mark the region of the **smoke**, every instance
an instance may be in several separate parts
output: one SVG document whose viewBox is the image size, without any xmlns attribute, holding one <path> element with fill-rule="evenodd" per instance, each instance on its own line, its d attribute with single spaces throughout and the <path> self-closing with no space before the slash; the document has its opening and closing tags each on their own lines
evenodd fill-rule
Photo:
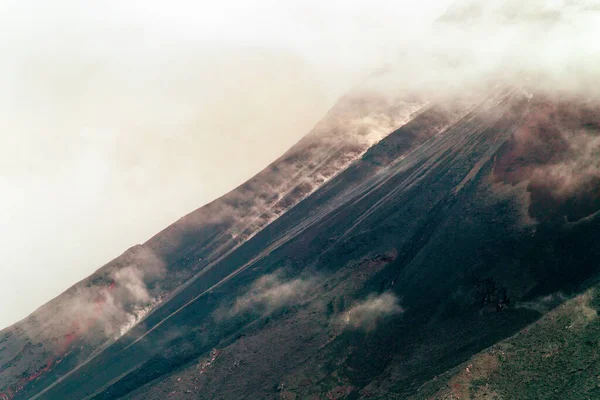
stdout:
<svg viewBox="0 0 600 400">
<path fill-rule="evenodd" d="M 491 0 L 487 1 L 457 0 L 418 40 L 403 47 L 400 61 L 390 63 L 368 82 L 371 90 L 388 95 L 412 94 L 437 104 L 452 104 L 464 98 L 474 103 L 499 88 L 516 87 L 529 102 L 519 111 L 523 119 L 499 154 L 494 171 L 495 181 L 524 186 L 530 195 L 527 214 L 538 221 L 556 217 L 577 221 L 600 210 L 600 176 L 598 172 L 600 96 L 596 83 L 600 78 L 600 43 L 594 39 L 600 35 L 600 10 L 595 1 L 560 0 L 556 1 L 533 0 L 525 3 L 513 0 Z"/>
<path fill-rule="evenodd" d="M 291 307 L 303 304 L 323 288 L 319 285 L 325 278 L 313 276 L 288 279 L 283 270 L 278 270 L 270 274 L 260 277 L 253 282 L 244 294 L 236 298 L 232 305 L 223 304 L 215 311 L 214 315 L 217 321 L 247 313 L 254 313 L 262 315 L 266 315 L 286 307 Z M 351 329 L 369 331 L 375 329 L 380 322 L 388 317 L 405 312 L 398 298 L 394 293 L 386 292 L 378 295 L 372 294 L 363 300 L 358 302 L 341 314 L 333 315 L 330 321 L 337 330 Z"/>
<path fill-rule="evenodd" d="M 225 316 L 230 317 L 248 312 L 263 313 L 267 314 L 282 308 L 300 304 L 308 299 L 317 285 L 317 279 L 313 277 L 307 278 L 297 278 L 289 280 L 285 280 L 285 274 L 281 269 L 271 274 L 266 275 L 258 279 L 252 284 L 247 293 L 237 298 L 232 307 L 228 311 L 223 308 L 217 310 L 217 318 Z"/>
<path fill-rule="evenodd" d="M 112 340 L 119 338 L 138 323 L 160 300 L 160 280 L 164 278 L 166 272 L 164 263 L 147 247 L 137 246 L 129 250 L 116 260 L 99 270 L 88 279 L 79 283 L 60 296 L 47 303 L 30 316 L 14 326 L 3 331 L 2 339 L 6 345 L 0 353 L 0 361 L 3 365 L 3 373 L 0 380 L 0 390 L 16 395 L 21 390 L 30 382 L 51 370 L 69 355 L 78 357 L 80 361 L 89 356 Z"/>
<path fill-rule="evenodd" d="M 72 340 L 81 339 L 93 341 L 120 337 L 148 313 L 160 300 L 160 281 L 166 274 L 165 264 L 146 247 L 138 246 L 128 251 L 123 259 L 127 262 L 123 265 L 113 265 L 99 271 L 89 283 L 80 283 L 47 305 L 36 314 L 38 319 L 45 320 L 39 333 L 33 330 L 28 335 L 37 335 L 45 341 L 69 335 Z"/>
<path fill-rule="evenodd" d="M 548 186 L 552 187 L 557 197 L 565 197 L 574 192 L 581 192 L 586 191 L 585 186 L 592 183 L 596 183 L 600 178 L 600 136 L 596 135 L 592 135 L 586 132 L 577 132 L 577 135 L 565 139 L 570 145 L 570 150 L 572 157 L 535 170 L 533 174 L 534 181 L 544 182 Z"/>
<path fill-rule="evenodd" d="M 375 329 L 378 323 L 387 317 L 403 313 L 404 309 L 400 306 L 398 298 L 393 294 L 388 292 L 380 295 L 371 295 L 361 302 L 358 303 L 342 314 L 336 321 L 338 325 L 345 329 L 364 330 L 369 331 Z"/>
<path fill-rule="evenodd" d="M 527 210 L 530 217 L 540 220 L 556 217 L 576 221 L 593 214 L 600 209 L 600 165 L 597 160 L 600 153 L 600 130 L 597 125 L 600 120 L 600 101 L 574 95 L 538 95 L 531 98 L 527 106 L 529 109 L 520 125 L 506 143 L 499 154 L 494 167 L 494 177 L 496 181 L 514 185 L 524 183 L 529 196 Z"/>
</svg>

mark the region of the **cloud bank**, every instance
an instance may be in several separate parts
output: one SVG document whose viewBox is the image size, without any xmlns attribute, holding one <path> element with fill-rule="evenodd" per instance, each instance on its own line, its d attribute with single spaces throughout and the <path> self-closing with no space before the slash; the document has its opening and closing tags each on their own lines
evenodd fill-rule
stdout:
<svg viewBox="0 0 600 400">
<path fill-rule="evenodd" d="M 588 94 L 597 94 L 592 84 L 600 75 L 600 43 L 595 39 L 600 33 L 600 11 L 592 2 L 563 0 L 556 1 L 534 0 L 525 3 L 513 0 L 482 1 L 458 0 L 431 27 L 414 41 L 397 48 L 398 60 L 390 63 L 381 73 L 381 81 L 374 89 L 393 93 L 401 91 L 426 93 L 432 98 L 441 98 L 467 92 L 473 88 L 486 89 L 498 84 L 513 84 L 536 90 L 565 91 Z"/>
</svg>

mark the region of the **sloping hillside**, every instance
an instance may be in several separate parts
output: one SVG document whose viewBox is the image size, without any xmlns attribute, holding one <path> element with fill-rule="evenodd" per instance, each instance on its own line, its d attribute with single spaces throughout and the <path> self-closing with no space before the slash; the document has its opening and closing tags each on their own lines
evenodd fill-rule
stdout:
<svg viewBox="0 0 600 400">
<path fill-rule="evenodd" d="M 420 394 L 426 384 L 492 345 L 510 337 L 540 318 L 548 309 L 523 306 L 559 291 L 565 296 L 577 295 L 597 273 L 598 245 L 596 212 L 600 208 L 597 178 L 598 103 L 588 99 L 508 88 L 453 102 L 428 106 L 408 123 L 378 143 L 354 163 L 236 248 L 166 301 L 141 323 L 77 370 L 42 392 L 41 398 L 173 398 L 406 398 Z M 200 247 L 190 253 L 195 259 L 204 256 Z"/>
<path fill-rule="evenodd" d="M 423 105 L 423 101 L 412 99 L 390 99 L 358 89 L 342 99 L 310 133 L 281 157 L 252 179 L 224 196 L 184 217 L 142 245 L 133 247 L 35 312 L 31 316 L 0 333 L 0 397 L 12 398 L 22 393 L 33 393 L 104 349 L 138 323 L 152 310 L 173 296 L 198 276 L 209 272 L 217 263 L 344 169 L 376 142 L 409 120 Z"/>
</svg>

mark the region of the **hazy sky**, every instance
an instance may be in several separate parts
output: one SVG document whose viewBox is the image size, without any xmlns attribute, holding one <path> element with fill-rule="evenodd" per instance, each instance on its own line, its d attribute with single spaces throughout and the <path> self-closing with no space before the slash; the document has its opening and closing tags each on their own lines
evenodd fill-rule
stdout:
<svg viewBox="0 0 600 400">
<path fill-rule="evenodd" d="M 0 174 L 0 327 L 10 325 L 135 244 L 142 242 L 180 217 L 238 185 L 272 161 L 308 131 L 340 95 L 365 77 L 371 70 L 397 57 L 396 48 L 415 37 L 452 1 L 448 0 L 253 0 L 185 1 L 59 0 L 0 0 Z"/>
</svg>

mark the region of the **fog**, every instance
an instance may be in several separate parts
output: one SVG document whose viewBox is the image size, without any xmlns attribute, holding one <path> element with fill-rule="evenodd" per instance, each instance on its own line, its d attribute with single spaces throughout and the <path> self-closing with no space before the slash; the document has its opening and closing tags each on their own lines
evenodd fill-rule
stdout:
<svg viewBox="0 0 600 400">
<path fill-rule="evenodd" d="M 91 1 L 59 0 L 54 2 L 1 0 L 0 5 L 1 45 L 0 136 L 0 327 L 10 325 L 136 243 L 142 242 L 175 220 L 238 185 L 272 161 L 313 127 L 341 95 L 361 81 L 374 69 L 394 58 L 397 45 L 412 40 L 439 15 L 448 1 L 268 1 L 245 2 L 237 0 L 215 2 L 173 1 Z"/>
</svg>

